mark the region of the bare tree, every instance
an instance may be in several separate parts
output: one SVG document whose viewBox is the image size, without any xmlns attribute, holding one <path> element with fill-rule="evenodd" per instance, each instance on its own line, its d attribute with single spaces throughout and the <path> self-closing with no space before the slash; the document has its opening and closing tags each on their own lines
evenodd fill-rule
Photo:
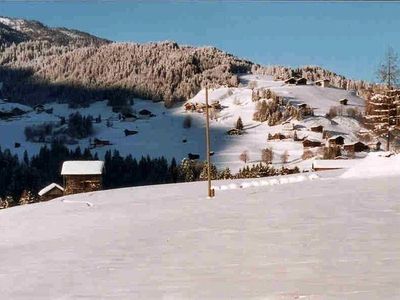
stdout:
<svg viewBox="0 0 400 300">
<path fill-rule="evenodd" d="M 273 150 L 270 148 L 266 148 L 261 150 L 261 159 L 263 162 L 269 164 L 267 163 L 272 163 L 273 157 Z"/>
<path fill-rule="evenodd" d="M 397 85 L 398 81 L 400 77 L 400 70 L 398 64 L 398 58 L 397 54 L 393 49 L 392 47 L 388 47 L 382 62 L 379 66 L 376 72 L 378 80 L 379 80 L 384 83 L 390 88 Z"/>
<path fill-rule="evenodd" d="M 282 163 L 285 164 L 288 162 L 289 155 L 288 150 L 285 150 L 281 156 Z"/>
<path fill-rule="evenodd" d="M 245 163 L 247 163 L 249 160 L 249 155 L 247 150 L 244 151 L 240 154 L 239 159 Z"/>
</svg>

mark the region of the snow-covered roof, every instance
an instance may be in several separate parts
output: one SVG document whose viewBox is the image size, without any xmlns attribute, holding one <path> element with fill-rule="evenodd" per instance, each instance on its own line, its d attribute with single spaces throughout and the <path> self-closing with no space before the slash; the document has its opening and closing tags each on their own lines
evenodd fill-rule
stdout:
<svg viewBox="0 0 400 300">
<path fill-rule="evenodd" d="M 62 166 L 61 175 L 101 175 L 103 172 L 104 165 L 104 161 L 85 161 L 81 160 L 83 161 L 65 161 Z"/>
<path fill-rule="evenodd" d="M 58 190 L 64 191 L 64 188 L 59 185 L 55 183 L 51 183 L 51 184 L 47 186 L 38 192 L 38 195 L 41 196 L 42 196 L 50 191 L 55 188 L 60 189 Z"/>
</svg>

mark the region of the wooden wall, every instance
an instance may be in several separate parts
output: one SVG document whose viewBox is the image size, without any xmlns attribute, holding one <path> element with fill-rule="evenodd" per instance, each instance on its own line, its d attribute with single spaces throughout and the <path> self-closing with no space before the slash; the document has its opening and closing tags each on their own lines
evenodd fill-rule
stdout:
<svg viewBox="0 0 400 300">
<path fill-rule="evenodd" d="M 65 190 L 64 194 L 67 195 L 71 194 L 82 193 L 101 190 L 102 188 L 102 175 L 64 175 L 64 186 Z"/>
<path fill-rule="evenodd" d="M 40 197 L 40 201 L 48 201 L 53 199 L 59 197 L 63 196 L 63 191 L 62 191 L 57 188 L 53 188 L 48 192 Z"/>
</svg>

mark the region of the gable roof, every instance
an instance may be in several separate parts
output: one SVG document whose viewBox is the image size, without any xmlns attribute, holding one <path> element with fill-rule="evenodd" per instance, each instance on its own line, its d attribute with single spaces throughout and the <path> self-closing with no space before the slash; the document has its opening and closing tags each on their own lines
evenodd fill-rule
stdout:
<svg viewBox="0 0 400 300">
<path fill-rule="evenodd" d="M 38 192 L 39 197 L 40 196 L 44 196 L 43 195 L 49 192 L 55 188 L 60 189 L 58 190 L 64 191 L 64 188 L 59 185 L 55 183 L 51 183 L 51 184 L 47 186 Z"/>
<path fill-rule="evenodd" d="M 104 161 L 86 161 L 82 160 L 80 161 L 65 161 L 62 166 L 61 175 L 100 175 L 103 173 L 104 165 Z"/>
</svg>

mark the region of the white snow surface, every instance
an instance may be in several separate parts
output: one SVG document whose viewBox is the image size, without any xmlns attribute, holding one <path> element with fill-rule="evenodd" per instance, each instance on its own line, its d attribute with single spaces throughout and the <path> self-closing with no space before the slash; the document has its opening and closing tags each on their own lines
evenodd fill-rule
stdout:
<svg viewBox="0 0 400 300">
<path fill-rule="evenodd" d="M 400 299 L 400 261 L 400 206 L 398 202 L 400 177 L 355 178 L 351 180 L 338 177 L 337 173 L 321 172 L 319 178 L 315 174 L 302 174 L 269 178 L 251 179 L 253 187 L 222 190 L 216 190 L 216 198 L 206 199 L 206 182 L 139 187 L 75 195 L 46 202 L 0 210 L 0 290 L 2 299 L 251 299 Z M 214 182 L 216 186 L 242 185 L 243 180 Z M 274 184 L 262 185 L 263 180 L 274 180 Z M 299 180 L 299 175 L 309 179 L 311 175 L 316 180 Z"/>
<path fill-rule="evenodd" d="M 361 160 L 357 160 L 358 163 L 352 167 L 342 175 L 342 178 L 365 178 L 369 177 L 390 176 L 400 176 L 400 155 L 396 155 L 392 153 L 384 152 L 379 152 L 377 153 L 369 153 L 367 157 Z"/>
<path fill-rule="evenodd" d="M 53 188 L 57 188 L 62 191 L 64 191 L 64 188 L 59 185 L 55 183 L 52 183 L 50 184 L 44 188 L 39 191 L 38 194 L 40 196 L 41 196 L 52 190 Z"/>
<path fill-rule="evenodd" d="M 65 161 L 62 166 L 61 173 L 61 175 L 99 175 L 103 173 L 104 165 L 104 161 L 92 161 L 79 160 L 75 161 Z"/>
</svg>

